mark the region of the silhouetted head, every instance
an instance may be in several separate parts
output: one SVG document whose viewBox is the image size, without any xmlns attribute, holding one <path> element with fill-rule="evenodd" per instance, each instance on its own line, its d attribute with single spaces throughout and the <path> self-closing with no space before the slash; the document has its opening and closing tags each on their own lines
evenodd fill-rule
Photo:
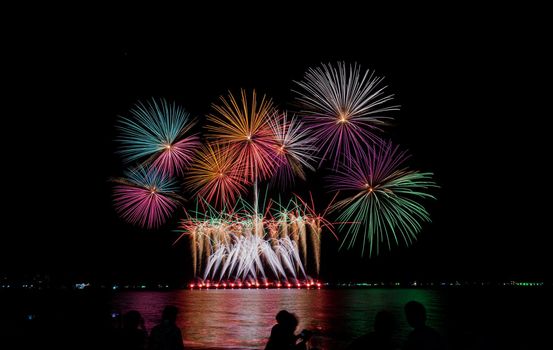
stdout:
<svg viewBox="0 0 553 350">
<path fill-rule="evenodd" d="M 395 318 L 391 312 L 384 310 L 377 312 L 375 318 L 374 325 L 374 329 L 376 333 L 381 334 L 387 336 L 391 336 L 394 332 L 397 326 Z"/>
<path fill-rule="evenodd" d="M 289 313 L 289 315 L 286 320 L 286 324 L 288 327 L 288 328 L 292 330 L 292 333 L 296 329 L 299 323 L 298 317 L 293 313 Z"/>
<path fill-rule="evenodd" d="M 178 308 L 177 307 L 172 305 L 169 305 L 164 308 L 162 315 L 162 319 L 163 321 L 167 321 L 171 323 L 175 323 L 176 321 L 177 316 L 178 312 Z"/>
<path fill-rule="evenodd" d="M 425 325 L 426 319 L 426 311 L 424 306 L 420 303 L 416 301 L 409 301 L 405 306 L 405 312 L 407 321 L 413 328 L 417 328 Z"/>
<path fill-rule="evenodd" d="M 276 315 L 276 319 L 277 323 L 282 324 L 285 322 L 286 318 L 287 317 L 289 316 L 289 312 L 285 310 L 280 310 Z"/>
<path fill-rule="evenodd" d="M 276 319 L 279 325 L 281 325 L 283 329 L 287 332 L 294 332 L 297 327 L 299 322 L 297 317 L 295 314 L 287 312 L 286 310 L 282 310 L 276 314 Z"/>
<path fill-rule="evenodd" d="M 125 328 L 134 329 L 139 327 L 142 318 L 139 312 L 135 310 L 131 310 L 126 313 L 123 318 L 123 327 Z"/>
</svg>

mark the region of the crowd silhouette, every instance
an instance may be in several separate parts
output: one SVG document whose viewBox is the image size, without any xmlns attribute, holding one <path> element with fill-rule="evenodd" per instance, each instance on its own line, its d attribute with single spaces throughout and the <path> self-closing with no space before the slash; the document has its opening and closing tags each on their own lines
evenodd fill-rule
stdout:
<svg viewBox="0 0 553 350">
<path fill-rule="evenodd" d="M 6 293 L 0 300 L 0 349 L 140 349 L 171 348 L 220 349 L 226 348 L 289 349 L 348 349 L 364 348 L 373 349 L 519 349 L 542 348 L 548 341 L 549 324 L 536 314 L 546 315 L 550 298 L 547 290 L 537 292 L 517 289 L 498 293 L 494 290 L 465 289 L 454 292 L 446 304 L 438 298 L 417 299 L 417 303 L 391 296 L 383 300 L 367 299 L 355 305 L 359 298 L 343 301 L 321 302 L 314 306 L 286 300 L 286 305 L 301 305 L 302 309 L 295 309 L 291 306 L 281 313 L 274 303 L 255 304 L 253 309 L 241 304 L 225 305 L 211 309 L 204 308 L 204 304 L 197 304 L 195 299 L 183 301 L 174 299 L 179 307 L 191 306 L 184 315 L 176 315 L 175 308 L 169 307 L 163 312 L 164 306 L 173 303 L 165 294 L 142 300 L 129 299 L 124 295 L 93 291 L 86 293 L 67 291 L 45 291 L 21 296 L 15 293 Z M 521 302 L 511 303 L 514 297 L 525 296 Z M 303 327 L 314 331 L 311 337 L 308 332 L 299 332 Z M 296 313 L 303 319 L 299 323 L 292 313 Z M 256 313 L 259 307 L 266 307 L 265 311 Z M 240 295 L 239 301 L 249 301 Z M 386 303 L 387 307 L 373 307 Z M 175 341 L 163 341 L 164 337 Z M 362 307 L 366 303 L 373 306 Z"/>
<path fill-rule="evenodd" d="M 367 349 L 376 350 L 441 350 L 446 348 L 441 335 L 434 329 L 426 325 L 426 309 L 422 304 L 416 301 L 409 301 L 404 308 L 406 322 L 413 328 L 404 343 L 400 344 L 397 334 L 398 330 L 398 323 L 394 314 L 386 310 L 379 311 L 375 317 L 372 330 L 352 341 L 346 349 L 351 350 Z M 115 348 L 123 350 L 184 350 L 182 334 L 176 323 L 178 312 L 177 307 L 169 305 L 164 308 L 160 322 L 152 328 L 149 337 L 144 326 L 144 320 L 138 311 L 132 310 L 123 315 L 114 342 Z M 269 337 L 264 350 L 316 350 L 310 343 L 313 333 L 306 329 L 296 333 L 299 322 L 297 315 L 286 310 L 281 310 L 275 315 L 276 322 L 271 329 Z"/>
<path fill-rule="evenodd" d="M 176 324 L 178 312 L 178 308 L 169 304 L 163 309 L 161 320 L 157 325 L 153 327 L 148 338 L 147 332 L 144 326 L 144 321 L 141 315 L 138 311 L 134 310 L 129 311 L 123 316 L 121 326 L 119 327 L 114 340 L 114 348 L 124 350 L 180 350 L 184 349 L 182 334 L 180 329 Z"/>
<path fill-rule="evenodd" d="M 123 314 L 115 313 L 108 310 L 74 310 L 75 318 L 65 324 L 62 334 L 54 331 L 55 325 L 49 326 L 51 319 L 47 319 L 40 314 L 29 313 L 25 320 L 28 325 L 24 330 L 25 334 L 18 335 L 12 330 L 9 335 L 19 343 L 15 348 L 26 349 L 46 348 L 42 345 L 52 343 L 56 349 L 102 349 L 139 350 L 181 350 L 185 348 L 182 332 L 177 324 L 178 308 L 172 305 L 166 305 L 163 310 L 159 322 L 148 332 L 143 318 L 139 311 L 131 310 Z M 446 348 L 444 339 L 436 330 L 427 325 L 427 314 L 424 305 L 416 301 L 410 301 L 404 305 L 404 319 L 412 329 L 407 336 L 400 329 L 397 315 L 387 310 L 381 310 L 376 313 L 370 331 L 350 341 L 347 350 L 367 349 L 376 350 L 441 350 Z M 259 347 L 268 350 L 316 350 L 321 334 L 305 329 L 298 333 L 299 319 L 295 314 L 286 310 L 280 310 L 275 317 L 276 322 L 272 327 L 264 346 Z M 102 318 L 90 317 L 97 314 L 106 315 Z M 83 320 L 83 315 L 90 315 Z M 2 339 L 9 339 L 7 334 Z"/>
<path fill-rule="evenodd" d="M 393 313 L 386 310 L 379 311 L 374 320 L 373 330 L 352 341 L 346 350 L 358 350 L 362 349 L 381 350 L 446 350 L 445 344 L 440 334 L 426 324 L 426 309 L 422 304 L 416 301 L 411 301 L 406 304 L 404 309 L 406 321 L 413 328 L 403 345 L 398 339 L 398 323 Z M 310 346 L 310 340 L 313 333 L 305 329 L 297 335 L 295 332 L 299 322 L 296 315 L 285 310 L 277 312 L 276 319 L 277 323 L 272 327 L 270 335 L 264 350 L 314 350 L 315 348 Z"/>
<path fill-rule="evenodd" d="M 413 329 L 409 334 L 405 343 L 401 346 L 397 338 L 398 324 L 393 314 L 386 310 L 379 311 L 376 315 L 374 322 L 374 330 L 356 339 L 348 346 L 347 350 L 369 349 L 380 350 L 396 350 L 400 349 L 407 350 L 443 350 L 446 348 L 441 336 L 438 332 L 426 324 L 426 309 L 422 304 L 416 301 L 409 301 L 404 308 L 406 321 Z"/>
</svg>

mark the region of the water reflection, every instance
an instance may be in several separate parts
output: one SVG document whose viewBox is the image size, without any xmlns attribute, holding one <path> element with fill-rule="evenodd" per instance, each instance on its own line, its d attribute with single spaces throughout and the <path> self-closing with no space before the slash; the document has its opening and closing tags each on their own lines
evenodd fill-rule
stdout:
<svg viewBox="0 0 553 350">
<path fill-rule="evenodd" d="M 429 317 L 429 325 L 440 331 L 444 329 L 442 316 L 444 307 L 442 298 L 438 291 L 415 289 L 374 289 L 360 290 L 251 289 L 247 290 L 184 290 L 164 292 L 149 292 L 135 291 L 121 292 L 113 297 L 113 307 L 123 312 L 133 309 L 140 311 L 146 322 L 148 331 L 158 322 L 163 308 L 168 304 L 176 305 L 181 310 L 176 324 L 182 329 L 186 347 L 192 348 L 263 349 L 278 311 L 284 309 L 294 313 L 299 317 L 300 323 L 297 331 L 306 328 L 316 332 L 311 343 L 321 349 L 342 349 L 353 339 L 371 329 L 375 314 L 382 309 L 387 309 L 394 313 L 399 321 L 402 332 L 399 337 L 404 338 L 410 329 L 403 318 L 403 307 L 407 301 L 416 300 L 426 305 Z"/>
</svg>

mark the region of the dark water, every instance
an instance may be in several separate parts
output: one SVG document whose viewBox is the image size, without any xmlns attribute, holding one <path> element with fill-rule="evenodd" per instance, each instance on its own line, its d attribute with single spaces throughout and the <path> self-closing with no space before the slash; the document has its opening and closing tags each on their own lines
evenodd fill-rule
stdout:
<svg viewBox="0 0 553 350">
<path fill-rule="evenodd" d="M 44 348 L 51 345 L 67 348 L 109 348 L 109 331 L 113 327 L 112 312 L 123 313 L 132 309 L 140 311 L 149 330 L 158 322 L 162 308 L 168 304 L 177 305 L 181 311 L 177 322 L 183 331 L 186 347 L 194 349 L 263 349 L 277 312 L 283 308 L 296 313 L 300 320 L 298 331 L 304 328 L 316 331 L 311 344 L 321 349 L 343 349 L 355 338 L 372 329 L 374 316 L 378 310 L 387 309 L 396 315 L 399 323 L 398 339 L 403 340 L 410 330 L 404 319 L 403 306 L 407 301 L 416 300 L 424 304 L 428 312 L 428 323 L 444 336 L 450 349 L 520 349 L 543 348 L 542 344 L 548 343 L 551 325 L 550 289 L 463 289 L 437 290 L 415 289 L 379 289 L 305 290 L 289 289 L 140 291 L 126 291 L 114 293 L 86 291 L 46 292 L 30 292 L 13 294 L 0 294 L 0 348 Z M 34 315 L 33 321 L 27 320 L 27 315 Z M 17 346 L 2 346 L 13 343 Z"/>
<path fill-rule="evenodd" d="M 322 349 L 341 349 L 354 337 L 362 334 L 371 327 L 372 320 L 378 310 L 387 309 L 400 316 L 404 304 L 411 300 L 418 300 L 426 305 L 431 316 L 430 324 L 440 330 L 445 328 L 443 316 L 444 304 L 443 296 L 439 291 L 425 290 L 388 290 L 384 289 L 362 290 L 299 290 L 295 289 L 275 290 L 253 289 L 251 290 L 203 290 L 160 292 L 127 292 L 116 295 L 113 300 L 114 307 L 123 312 L 133 309 L 140 311 L 145 319 L 147 328 L 151 329 L 159 319 L 160 312 L 166 304 L 174 304 L 182 310 L 177 323 L 183 331 L 186 346 L 197 348 L 215 348 L 220 347 L 242 349 L 258 349 L 263 348 L 275 319 L 275 314 L 280 310 L 285 309 L 295 313 L 299 318 L 298 332 L 304 328 L 315 331 L 316 335 L 312 340 L 312 344 Z M 404 336 L 408 328 L 402 317 L 398 317 L 403 331 L 400 336 Z"/>
<path fill-rule="evenodd" d="M 311 344 L 321 349 L 343 349 L 353 339 L 372 329 L 374 316 L 379 310 L 386 309 L 397 315 L 400 329 L 396 337 L 403 341 L 410 330 L 403 316 L 403 307 L 409 300 L 417 300 L 426 306 L 428 314 L 428 324 L 443 334 L 451 348 L 521 348 L 541 342 L 546 331 L 544 322 L 550 326 L 549 315 L 543 319 L 538 315 L 547 308 L 545 290 L 435 290 L 413 289 L 285 290 L 261 290 L 195 290 L 163 292 L 128 292 L 115 295 L 112 301 L 114 307 L 123 312 L 132 309 L 142 312 L 149 330 L 158 320 L 161 309 L 167 304 L 176 304 L 182 311 L 177 323 L 182 328 L 186 347 L 198 348 L 262 349 L 275 322 L 274 317 L 279 310 L 285 309 L 296 313 L 300 320 L 298 331 L 305 328 L 315 331 L 316 335 Z"/>
</svg>

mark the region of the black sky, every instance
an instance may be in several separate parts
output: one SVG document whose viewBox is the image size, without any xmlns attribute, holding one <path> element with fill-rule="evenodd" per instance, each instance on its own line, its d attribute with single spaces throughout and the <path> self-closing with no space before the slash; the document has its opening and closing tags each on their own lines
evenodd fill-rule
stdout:
<svg viewBox="0 0 553 350">
<path fill-rule="evenodd" d="M 190 22 L 196 14 L 186 13 L 180 20 L 134 19 L 131 15 L 88 23 L 77 30 L 74 24 L 54 29 L 37 26 L 28 34 L 20 34 L 14 39 L 13 59 L 7 67 L 8 96 L 5 107 L 5 151 L 3 178 L 7 176 L 0 272 L 15 276 L 48 273 L 57 278 L 128 279 L 186 280 L 190 274 L 187 244 L 172 246 L 177 218 L 158 232 L 135 229 L 118 219 L 111 205 L 110 177 L 122 175 L 123 165 L 113 153 L 116 149 L 114 121 L 138 100 L 159 96 L 178 102 L 199 119 L 210 110 L 210 104 L 229 89 L 254 88 L 271 96 L 284 108 L 292 99 L 292 80 L 300 80 L 305 70 L 322 62 L 356 62 L 385 76 L 387 85 L 402 107 L 387 135 L 412 153 L 411 166 L 434 173 L 441 189 L 435 192 L 439 200 L 429 206 L 434 223 L 425 225 L 418 242 L 408 248 L 398 248 L 377 258 L 360 258 L 359 250 L 336 253 L 338 244 L 329 238 L 324 241 L 322 276 L 333 280 L 357 278 L 410 279 L 416 278 L 473 279 L 549 278 L 547 203 L 550 194 L 545 143 L 546 100 L 540 86 L 541 76 L 539 46 L 510 23 L 492 23 L 488 17 L 418 17 L 407 22 L 393 16 L 359 13 L 347 18 L 341 12 L 320 17 L 289 14 L 285 17 L 205 17 L 205 21 Z"/>
</svg>

